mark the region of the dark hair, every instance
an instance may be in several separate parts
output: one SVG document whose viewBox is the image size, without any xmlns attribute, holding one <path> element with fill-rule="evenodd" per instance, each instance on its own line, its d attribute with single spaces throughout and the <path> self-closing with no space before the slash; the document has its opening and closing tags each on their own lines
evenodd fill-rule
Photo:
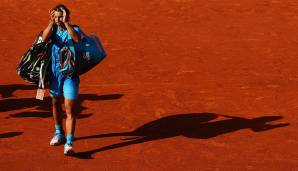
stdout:
<svg viewBox="0 0 298 171">
<path fill-rule="evenodd" d="M 70 11 L 69 10 L 66 6 L 62 4 L 59 4 L 55 6 L 51 9 L 55 11 L 63 12 L 63 9 L 66 13 L 68 17 L 70 15 Z"/>
</svg>

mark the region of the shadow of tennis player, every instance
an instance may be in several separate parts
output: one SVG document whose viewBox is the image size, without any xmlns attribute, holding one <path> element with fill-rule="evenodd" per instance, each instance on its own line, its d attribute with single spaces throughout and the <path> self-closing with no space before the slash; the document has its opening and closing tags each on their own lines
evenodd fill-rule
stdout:
<svg viewBox="0 0 298 171">
<path fill-rule="evenodd" d="M 215 137 L 220 135 L 237 131 L 243 129 L 249 129 L 255 132 L 259 132 L 281 127 L 288 126 L 290 123 L 270 124 L 268 123 L 270 122 L 282 119 L 282 116 L 264 116 L 250 119 L 225 115 L 210 113 L 193 113 L 189 114 L 181 114 L 169 116 L 156 120 L 150 122 L 130 132 L 124 132 L 104 134 L 95 135 L 77 138 L 76 140 L 120 136 L 132 136 L 132 137 L 125 138 L 120 139 L 125 141 L 100 148 L 88 151 L 75 153 L 74 157 L 85 159 L 92 159 L 92 155 L 99 152 L 141 143 L 157 140 L 179 136 L 184 136 L 190 138 L 206 139 Z M 219 117 L 220 115 L 223 119 L 221 120 L 211 121 Z"/>
<path fill-rule="evenodd" d="M 15 96 L 12 94 L 17 90 L 33 90 L 37 88 L 37 86 L 36 85 L 28 84 L 12 84 L 8 85 L 0 85 L 0 96 L 3 98 L 7 98 Z"/>
<path fill-rule="evenodd" d="M 14 114 L 10 114 L 10 118 L 27 118 L 31 117 L 42 118 L 47 118 L 52 117 L 51 106 L 51 97 L 47 97 L 42 101 L 32 98 L 9 99 L 0 100 L 0 112 L 5 112 L 13 110 L 16 110 L 30 108 L 36 107 L 35 108 L 36 111 L 25 111 L 18 113 Z M 78 118 L 81 119 L 90 117 L 93 114 L 85 114 L 81 113 L 88 107 L 83 106 L 83 102 L 86 101 L 98 101 L 115 100 L 120 99 L 123 95 L 124 94 L 120 94 L 114 93 L 116 94 L 106 94 L 102 95 L 92 94 L 80 94 L 77 102 L 76 109 L 76 113 L 78 113 Z"/>
<path fill-rule="evenodd" d="M 0 133 L 0 138 L 8 138 L 18 136 L 24 133 L 22 132 L 9 132 L 5 133 Z"/>
</svg>

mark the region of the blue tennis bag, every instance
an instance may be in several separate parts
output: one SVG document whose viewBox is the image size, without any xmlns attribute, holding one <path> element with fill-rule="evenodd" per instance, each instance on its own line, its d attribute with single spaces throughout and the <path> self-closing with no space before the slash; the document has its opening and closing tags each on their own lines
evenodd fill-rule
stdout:
<svg viewBox="0 0 298 171">
<path fill-rule="evenodd" d="M 106 57 L 106 53 L 99 39 L 96 35 L 84 35 L 84 38 L 79 42 L 74 45 L 75 47 L 75 53 L 76 57 L 75 66 L 75 72 L 76 74 L 81 75 L 89 71 L 90 70 L 98 64 Z"/>
</svg>

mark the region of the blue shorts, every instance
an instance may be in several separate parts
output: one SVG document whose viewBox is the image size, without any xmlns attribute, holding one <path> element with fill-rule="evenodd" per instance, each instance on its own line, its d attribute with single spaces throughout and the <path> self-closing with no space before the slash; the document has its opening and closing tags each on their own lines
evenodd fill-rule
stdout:
<svg viewBox="0 0 298 171">
<path fill-rule="evenodd" d="M 52 76 L 50 80 L 50 96 L 52 97 L 56 97 L 64 95 L 64 98 L 69 99 L 76 99 L 78 96 L 79 85 L 80 81 L 79 76 L 69 76 L 63 77 L 60 75 L 55 75 L 57 76 Z"/>
</svg>

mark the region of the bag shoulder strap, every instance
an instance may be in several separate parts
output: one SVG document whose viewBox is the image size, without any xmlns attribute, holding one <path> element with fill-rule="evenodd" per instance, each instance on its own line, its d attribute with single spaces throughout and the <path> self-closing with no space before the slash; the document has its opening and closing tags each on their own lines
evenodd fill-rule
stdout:
<svg viewBox="0 0 298 171">
<path fill-rule="evenodd" d="M 67 39 L 68 46 L 70 50 L 74 60 L 75 63 L 76 61 L 75 50 L 74 43 L 69 33 L 68 32 Z"/>
</svg>

